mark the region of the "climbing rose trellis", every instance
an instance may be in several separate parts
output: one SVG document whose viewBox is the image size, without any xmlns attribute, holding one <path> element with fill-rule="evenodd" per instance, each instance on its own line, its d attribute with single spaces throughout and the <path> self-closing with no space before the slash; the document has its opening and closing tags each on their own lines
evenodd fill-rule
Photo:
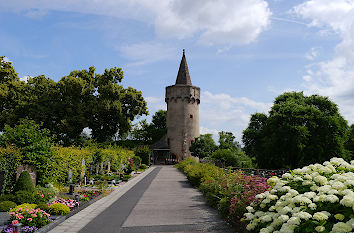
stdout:
<svg viewBox="0 0 354 233">
<path fill-rule="evenodd" d="M 272 189 L 256 196 L 256 201 L 246 208 L 248 212 L 245 215 L 247 223 L 247 230 L 251 232 L 257 232 L 266 233 L 271 232 L 275 233 L 310 232 L 336 233 L 353 232 L 354 226 L 354 159 L 349 163 L 340 158 L 333 158 L 328 162 L 306 166 L 301 169 L 296 169 L 289 173 L 284 174 L 282 178 L 274 177 L 268 179 L 268 184 L 272 185 Z"/>
</svg>

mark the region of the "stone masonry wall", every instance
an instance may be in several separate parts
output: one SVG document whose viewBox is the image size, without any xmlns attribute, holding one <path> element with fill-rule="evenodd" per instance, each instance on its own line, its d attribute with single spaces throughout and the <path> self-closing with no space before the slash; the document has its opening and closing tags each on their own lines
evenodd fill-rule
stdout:
<svg viewBox="0 0 354 233">
<path fill-rule="evenodd" d="M 183 85 L 176 84 L 176 85 L 166 87 L 166 98 L 165 100 L 167 104 L 167 129 L 168 127 L 167 138 L 169 145 L 171 154 L 175 154 L 180 161 L 182 158 L 190 156 L 189 148 L 192 142 L 195 138 L 200 136 L 199 129 L 199 114 L 200 92 L 200 88 L 195 86 L 191 86 Z"/>
</svg>

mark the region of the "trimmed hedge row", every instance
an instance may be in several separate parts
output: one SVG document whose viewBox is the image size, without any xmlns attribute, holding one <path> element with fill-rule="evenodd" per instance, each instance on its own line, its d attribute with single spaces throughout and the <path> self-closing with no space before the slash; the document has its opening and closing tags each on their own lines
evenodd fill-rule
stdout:
<svg viewBox="0 0 354 233">
<path fill-rule="evenodd" d="M 95 160 L 95 156 L 98 152 L 102 156 L 101 161 L 109 161 L 113 170 L 117 169 L 121 164 L 127 164 L 129 158 L 134 156 L 134 152 L 129 150 L 118 147 L 110 147 L 102 149 L 98 149 L 97 147 L 87 147 L 83 148 L 71 147 L 53 147 L 53 157 L 51 163 L 51 169 L 49 169 L 51 180 L 48 182 L 61 183 L 65 183 L 68 175 L 68 170 L 71 169 L 72 171 L 72 177 L 74 181 L 79 179 L 81 173 L 82 167 L 82 159 L 85 159 L 86 169 L 85 173 L 87 174 L 87 171 L 89 164 L 93 164 Z"/>
<path fill-rule="evenodd" d="M 87 171 L 90 165 L 97 163 L 97 159 L 95 157 L 98 153 L 100 157 L 99 162 L 109 161 L 111 165 L 111 170 L 118 170 L 122 164 L 128 164 L 128 158 L 132 158 L 135 155 L 133 151 L 117 147 L 109 147 L 101 149 L 95 146 L 81 148 L 77 147 L 51 147 L 52 156 L 48 160 L 47 167 L 44 174 L 39 177 L 38 183 L 42 184 L 51 183 L 64 184 L 67 182 L 68 172 L 70 168 L 72 171 L 72 177 L 73 181 L 79 180 L 82 168 L 82 159 L 85 159 L 85 172 L 87 175 Z M 21 165 L 22 156 L 20 150 L 12 147 L 2 148 L 0 146 L 0 167 L 5 173 L 4 178 L 4 182 L 1 188 L 1 193 L 9 193 L 13 191 L 16 177 L 16 171 L 18 166 Z"/>
</svg>

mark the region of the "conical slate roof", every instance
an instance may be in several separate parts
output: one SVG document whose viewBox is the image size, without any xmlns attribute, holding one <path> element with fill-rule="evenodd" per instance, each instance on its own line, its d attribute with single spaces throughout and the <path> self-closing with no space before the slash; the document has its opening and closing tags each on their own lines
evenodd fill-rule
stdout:
<svg viewBox="0 0 354 233">
<path fill-rule="evenodd" d="M 191 79 L 189 73 L 188 67 L 185 55 L 185 51 L 183 48 L 183 54 L 180 65 L 176 81 L 176 84 L 188 85 L 192 85 Z"/>
</svg>

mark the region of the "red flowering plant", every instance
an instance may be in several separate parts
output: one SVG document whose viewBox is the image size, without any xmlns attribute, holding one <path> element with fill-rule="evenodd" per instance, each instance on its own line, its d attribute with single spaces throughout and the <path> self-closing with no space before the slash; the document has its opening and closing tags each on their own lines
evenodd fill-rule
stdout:
<svg viewBox="0 0 354 233">
<path fill-rule="evenodd" d="M 136 169 L 136 167 L 134 163 L 134 160 L 130 158 L 129 160 L 128 158 L 128 163 L 126 167 L 126 173 L 129 174 L 133 171 L 137 170 Z"/>
<path fill-rule="evenodd" d="M 39 208 L 35 209 L 34 209 L 19 208 L 9 213 L 10 217 L 10 221 L 12 225 L 14 225 L 20 223 L 24 226 L 35 227 L 40 228 L 46 225 L 53 220 L 50 219 L 50 214 L 47 213 Z"/>
<path fill-rule="evenodd" d="M 78 192 L 80 195 L 80 200 L 83 201 L 88 201 L 92 199 L 97 196 L 98 196 L 103 192 L 96 190 L 79 190 Z"/>
<path fill-rule="evenodd" d="M 55 191 L 53 189 L 49 188 L 40 187 L 36 187 L 35 195 L 37 196 L 37 203 L 47 203 L 55 198 Z"/>
</svg>

